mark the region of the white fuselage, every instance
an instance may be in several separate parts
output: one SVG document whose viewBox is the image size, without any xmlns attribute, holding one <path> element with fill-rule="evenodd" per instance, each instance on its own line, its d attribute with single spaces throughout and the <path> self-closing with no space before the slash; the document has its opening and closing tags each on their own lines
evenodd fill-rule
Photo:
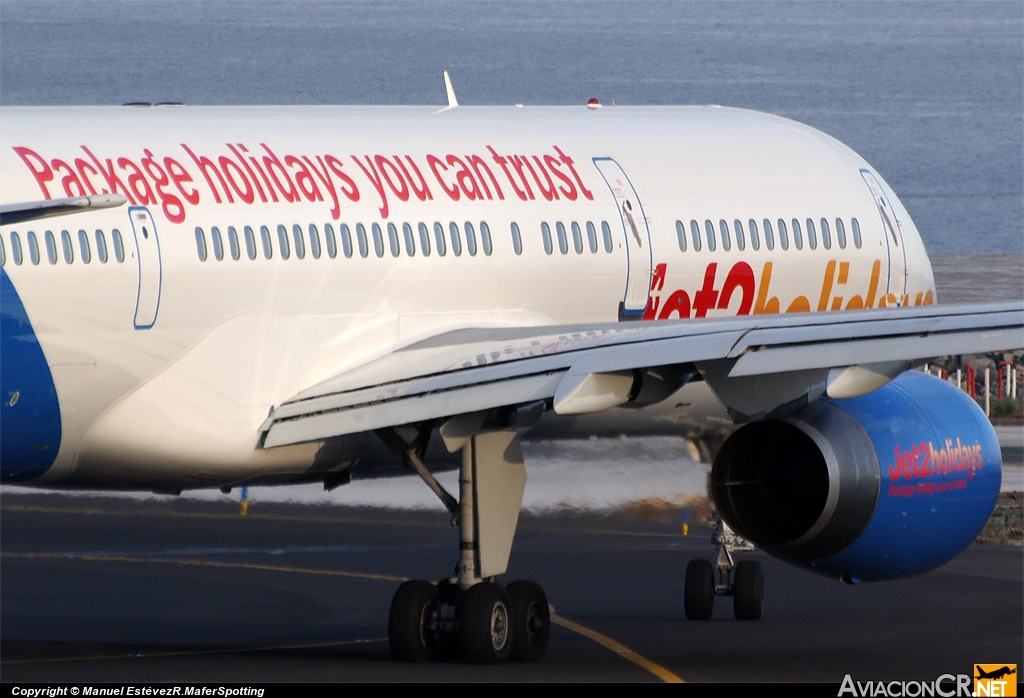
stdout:
<svg viewBox="0 0 1024 698">
<path fill-rule="evenodd" d="M 439 112 L 431 107 L 5 108 L 0 163 L 3 203 L 110 193 L 129 196 L 129 206 L 3 227 L 4 270 L 20 297 L 53 376 L 60 405 L 61 441 L 54 463 L 36 482 L 51 485 L 71 477 L 115 485 L 154 486 L 184 478 L 217 486 L 260 474 L 300 472 L 311 467 L 320 443 L 258 449 L 258 428 L 272 407 L 317 383 L 431 335 L 466 327 L 526 326 L 928 304 L 935 301 L 931 266 L 911 218 L 881 176 L 849 148 L 813 129 L 772 115 L 714 107 L 648 108 L 456 108 Z M 124 262 L 117 261 L 114 230 L 123 242 Z M 100 261 L 99 238 L 107 246 L 107 262 Z"/>
</svg>

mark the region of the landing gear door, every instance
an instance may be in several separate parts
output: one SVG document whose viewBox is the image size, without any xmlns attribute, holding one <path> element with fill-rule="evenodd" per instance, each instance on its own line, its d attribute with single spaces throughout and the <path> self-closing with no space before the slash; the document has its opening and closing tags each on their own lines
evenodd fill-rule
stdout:
<svg viewBox="0 0 1024 698">
<path fill-rule="evenodd" d="M 623 232 L 627 254 L 627 280 L 624 298 L 620 306 L 620 319 L 639 319 L 647 307 L 652 277 L 652 256 L 649 226 L 638 196 L 629 179 L 616 161 L 606 158 L 593 158 L 594 163 L 606 182 L 616 203 Z"/>
<path fill-rule="evenodd" d="M 889 271 L 886 294 L 895 296 L 897 303 L 901 303 L 906 293 L 907 276 L 909 272 L 907 261 L 902 228 L 896 215 L 879 181 L 869 170 L 861 169 L 861 174 L 871 193 L 880 216 L 889 256 Z"/>
<path fill-rule="evenodd" d="M 132 207 L 128 210 L 133 230 L 136 246 L 136 258 L 139 270 L 137 301 L 134 319 L 134 326 L 136 330 L 151 329 L 155 323 L 160 303 L 162 280 L 162 265 L 159 242 L 154 219 L 146 207 Z"/>
</svg>

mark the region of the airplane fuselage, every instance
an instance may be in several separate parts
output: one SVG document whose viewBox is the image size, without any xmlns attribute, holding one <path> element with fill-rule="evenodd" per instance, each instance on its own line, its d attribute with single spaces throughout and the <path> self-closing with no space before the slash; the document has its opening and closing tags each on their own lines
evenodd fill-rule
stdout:
<svg viewBox="0 0 1024 698">
<path fill-rule="evenodd" d="M 217 486 L 265 475 L 299 473 L 315 467 L 322 442 L 261 449 L 258 428 L 273 407 L 311 386 L 416 341 L 453 329 L 675 319 L 928 305 L 936 301 L 932 271 L 919 234 L 895 194 L 866 162 L 843 144 L 807 126 L 765 114 L 717 107 L 576 109 L 570 108 L 286 107 L 5 108 L 0 165 L 4 203 L 116 193 L 129 198 L 125 207 L 3 226 L 3 472 L 5 479 L 45 485 L 78 484 L 140 487 Z"/>
</svg>

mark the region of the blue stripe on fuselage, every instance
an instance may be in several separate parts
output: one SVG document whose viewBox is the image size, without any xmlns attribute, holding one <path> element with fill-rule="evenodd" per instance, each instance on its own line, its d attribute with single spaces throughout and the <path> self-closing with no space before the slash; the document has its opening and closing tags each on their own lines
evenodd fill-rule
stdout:
<svg viewBox="0 0 1024 698">
<path fill-rule="evenodd" d="M 55 461 L 61 442 L 61 418 L 57 394 L 50 369 L 18 293 L 4 269 L 0 266 L 0 401 L 0 481 L 19 482 L 30 480 L 42 475 Z"/>
</svg>

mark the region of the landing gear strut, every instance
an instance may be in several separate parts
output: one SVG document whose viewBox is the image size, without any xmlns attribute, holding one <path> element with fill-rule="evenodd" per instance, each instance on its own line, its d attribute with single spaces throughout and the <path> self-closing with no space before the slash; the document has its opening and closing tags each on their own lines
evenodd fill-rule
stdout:
<svg viewBox="0 0 1024 698">
<path fill-rule="evenodd" d="M 417 662 L 459 658 L 475 663 L 494 664 L 510 659 L 523 662 L 539 661 L 546 651 L 550 629 L 550 612 L 542 587 L 530 581 L 515 581 L 503 589 L 494 579 L 506 570 L 525 484 L 525 470 L 515 430 L 484 432 L 462 439 L 441 429 L 449 450 L 462 449 L 459 497 L 457 501 L 440 486 L 421 462 L 427 444 L 423 432 L 409 445 L 392 430 L 380 434 L 382 440 L 421 476 L 449 509 L 459 528 L 460 553 L 455 576 L 435 584 L 417 579 L 403 583 L 393 597 L 389 619 L 389 641 L 393 655 L 401 661 Z"/>
<path fill-rule="evenodd" d="M 754 546 L 731 530 L 725 522 L 719 519 L 713 537 L 714 544 L 718 551 L 717 563 L 714 567 L 710 561 L 701 559 L 692 560 L 688 563 L 685 580 L 685 613 L 689 620 L 708 620 L 712 615 L 715 596 L 732 596 L 734 613 L 737 620 L 760 620 L 763 600 L 763 574 L 760 562 L 747 560 L 735 563 L 732 553 L 736 551 L 751 551 Z"/>
</svg>

